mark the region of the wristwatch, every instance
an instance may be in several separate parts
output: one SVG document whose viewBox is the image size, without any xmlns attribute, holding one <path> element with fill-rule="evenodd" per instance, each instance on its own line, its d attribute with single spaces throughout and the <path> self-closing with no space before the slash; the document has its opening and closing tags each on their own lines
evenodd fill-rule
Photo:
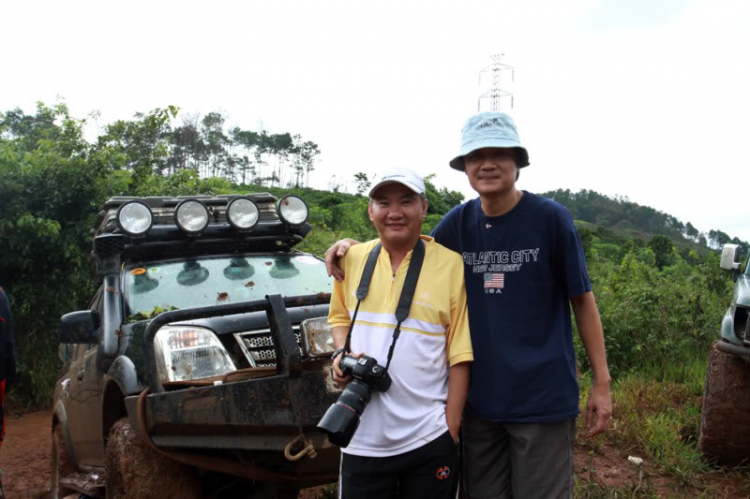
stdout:
<svg viewBox="0 0 750 499">
<path fill-rule="evenodd" d="M 338 348 L 340 349 L 336 349 L 331 356 L 332 361 L 333 360 L 339 355 L 345 352 L 345 348 Z"/>
</svg>

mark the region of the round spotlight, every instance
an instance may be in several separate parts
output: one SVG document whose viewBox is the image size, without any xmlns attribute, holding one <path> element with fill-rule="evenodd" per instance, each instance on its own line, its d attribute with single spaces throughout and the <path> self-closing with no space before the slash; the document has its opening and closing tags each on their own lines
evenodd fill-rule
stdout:
<svg viewBox="0 0 750 499">
<path fill-rule="evenodd" d="M 149 207 L 143 203 L 138 201 L 130 201 L 120 206 L 118 210 L 116 219 L 118 227 L 127 234 L 134 237 L 143 236 L 150 230 L 153 224 L 153 215 Z"/>
<path fill-rule="evenodd" d="M 279 216 L 283 222 L 292 225 L 301 225 L 308 219 L 308 208 L 305 202 L 301 198 L 292 195 L 288 195 L 279 200 L 277 207 L 277 211 Z"/>
<path fill-rule="evenodd" d="M 202 232 L 208 225 L 210 217 L 209 211 L 205 204 L 200 201 L 193 199 L 186 199 L 178 204 L 174 213 L 175 224 L 183 231 L 191 235 L 196 235 Z"/>
<path fill-rule="evenodd" d="M 240 231 L 247 231 L 251 229 L 258 223 L 259 217 L 259 208 L 255 202 L 247 198 L 240 197 L 232 200 L 227 206 L 226 215 L 229 222 L 234 228 Z"/>
</svg>

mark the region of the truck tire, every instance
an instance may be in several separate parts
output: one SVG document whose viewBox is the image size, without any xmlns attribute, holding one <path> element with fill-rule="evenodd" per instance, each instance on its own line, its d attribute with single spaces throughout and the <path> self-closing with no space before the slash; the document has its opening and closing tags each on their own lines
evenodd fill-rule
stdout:
<svg viewBox="0 0 750 499">
<path fill-rule="evenodd" d="M 62 425 L 58 423 L 54 427 L 51 436 L 52 443 L 51 448 L 51 461 L 50 490 L 49 499 L 59 499 L 64 497 L 72 491 L 60 486 L 60 478 L 76 471 L 76 467 L 70 458 L 68 454 L 65 440 Z"/>
<path fill-rule="evenodd" d="M 153 450 L 136 434 L 126 417 L 117 421 L 110 430 L 105 450 L 106 488 L 106 499 L 165 499 L 169 498 L 196 499 L 202 497 L 201 484 L 195 469 L 169 459 Z"/>
<path fill-rule="evenodd" d="M 750 455 L 750 364 L 739 357 L 720 352 L 715 342 L 710 349 L 702 411 L 699 441 L 699 449 L 709 459 L 719 464 L 732 466 L 747 462 Z"/>
</svg>

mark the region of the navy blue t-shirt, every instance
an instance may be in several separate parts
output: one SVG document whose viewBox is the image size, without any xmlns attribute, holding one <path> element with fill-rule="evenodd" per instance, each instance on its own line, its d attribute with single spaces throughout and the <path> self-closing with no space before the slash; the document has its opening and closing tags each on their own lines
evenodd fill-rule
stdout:
<svg viewBox="0 0 750 499">
<path fill-rule="evenodd" d="M 452 209 L 433 231 L 435 241 L 463 255 L 470 327 L 474 353 L 467 407 L 480 418 L 500 422 L 550 422 L 577 417 L 579 397 L 572 337 L 569 299 L 591 290 L 580 239 L 571 216 L 563 206 L 549 199 L 524 191 L 521 199 L 511 211 L 499 217 L 488 217 L 482 212 L 480 199 L 474 199 Z"/>
</svg>

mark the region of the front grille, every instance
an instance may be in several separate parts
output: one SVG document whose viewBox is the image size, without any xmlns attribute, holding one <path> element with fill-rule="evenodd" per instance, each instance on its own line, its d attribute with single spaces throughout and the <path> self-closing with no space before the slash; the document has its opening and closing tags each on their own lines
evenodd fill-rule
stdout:
<svg viewBox="0 0 750 499">
<path fill-rule="evenodd" d="M 277 359 L 273 341 L 270 330 L 264 330 L 241 332 L 233 334 L 250 366 L 255 367 L 269 367 L 276 366 Z M 293 329 L 298 347 L 301 355 L 303 355 L 303 351 L 301 345 L 301 334 L 298 326 L 294 326 Z"/>
</svg>

